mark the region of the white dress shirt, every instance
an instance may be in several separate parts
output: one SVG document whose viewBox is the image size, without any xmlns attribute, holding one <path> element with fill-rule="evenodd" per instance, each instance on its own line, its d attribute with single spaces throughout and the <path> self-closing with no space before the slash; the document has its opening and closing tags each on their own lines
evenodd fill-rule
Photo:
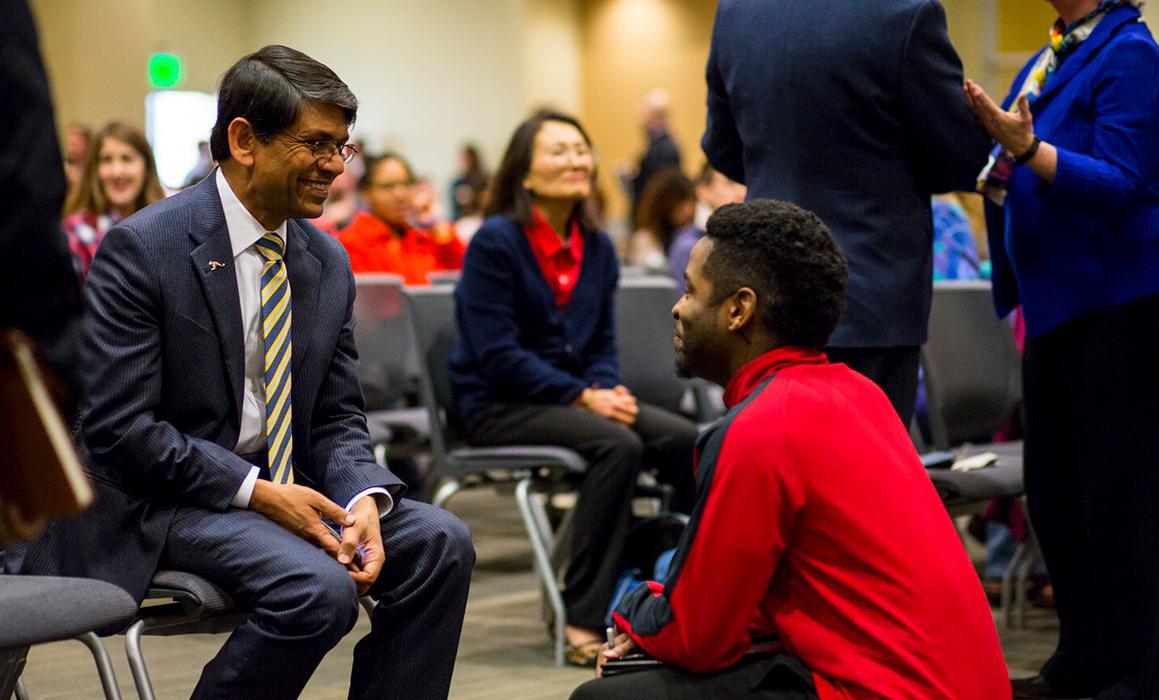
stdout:
<svg viewBox="0 0 1159 700">
<path fill-rule="evenodd" d="M 241 419 L 237 444 L 234 451 L 239 454 L 261 453 L 267 449 L 265 425 L 265 347 L 262 335 L 261 304 L 261 278 L 265 259 L 254 244 L 268 232 L 245 207 L 233 190 L 219 168 L 214 176 L 230 238 L 240 304 L 245 356 Z M 248 508 L 260 469 L 255 466 L 250 471 L 232 500 L 232 505 L 239 508 Z M 359 493 L 345 506 L 348 511 L 363 496 L 374 495 L 381 517 L 392 509 L 393 501 L 386 489 L 375 487 Z M 274 232 L 286 244 L 287 225 L 284 220 Z"/>
</svg>

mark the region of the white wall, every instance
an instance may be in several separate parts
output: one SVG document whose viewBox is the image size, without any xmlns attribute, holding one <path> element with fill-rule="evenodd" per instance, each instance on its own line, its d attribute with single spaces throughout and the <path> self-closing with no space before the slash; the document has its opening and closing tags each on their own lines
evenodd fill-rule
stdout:
<svg viewBox="0 0 1159 700">
<path fill-rule="evenodd" d="M 456 152 L 464 141 L 477 141 L 490 168 L 494 168 L 515 125 L 534 108 L 549 104 L 574 113 L 581 109 L 579 0 L 343 0 L 339 3 L 301 0 L 204 0 L 180 4 L 170 0 L 33 0 L 60 127 L 74 120 L 99 128 L 106 121 L 118 118 L 143 127 L 149 53 L 167 50 L 181 55 L 186 73 L 178 88 L 213 92 L 222 73 L 241 56 L 271 42 L 296 47 L 330 66 L 350 85 L 362 104 L 354 135 L 365 139 L 373 149 L 396 149 L 408 157 L 420 174 L 430 175 L 443 190 L 456 169 Z"/>
<path fill-rule="evenodd" d="M 466 140 L 480 143 L 488 167 L 494 168 L 516 123 L 533 107 L 547 101 L 571 110 L 578 108 L 578 28 L 568 23 L 574 2 L 562 0 L 346 0 L 337 14 L 332 4 L 306 0 L 250 0 L 251 47 L 272 43 L 288 44 L 329 65 L 349 85 L 361 102 L 354 136 L 364 138 L 371 150 L 393 149 L 408 157 L 419 174 L 431 176 L 442 190 L 455 172 L 457 148 Z M 556 47 L 547 59 L 537 61 L 534 57 L 547 54 L 548 43 Z"/>
</svg>

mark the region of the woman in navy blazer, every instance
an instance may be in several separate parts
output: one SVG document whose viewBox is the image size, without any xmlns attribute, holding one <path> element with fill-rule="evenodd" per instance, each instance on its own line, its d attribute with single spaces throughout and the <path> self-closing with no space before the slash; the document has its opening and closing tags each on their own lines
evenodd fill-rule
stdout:
<svg viewBox="0 0 1159 700">
<path fill-rule="evenodd" d="M 689 420 L 638 401 L 620 381 L 615 332 L 614 303 L 619 268 L 612 244 L 586 213 L 595 167 L 589 138 L 574 117 L 541 111 L 518 127 L 496 174 L 486 220 L 471 241 L 455 293 L 459 340 L 451 359 L 455 419 L 473 445 L 535 444 L 560 446 L 579 452 L 589 463 L 572 516 L 571 558 L 565 568 L 563 594 L 567 615 L 568 659 L 572 664 L 594 666 L 617 576 L 630 514 L 630 500 L 641 465 L 651 468 L 676 487 L 675 507 L 691 503 L 694 487 L 691 464 L 696 428 Z"/>
<path fill-rule="evenodd" d="M 988 198 L 987 211 L 997 310 L 1004 315 L 1021 302 L 1028 332 L 1024 363 L 1026 491 L 1031 515 L 1054 586 L 1061 626 L 1058 649 L 1036 677 L 1014 682 L 1015 697 L 1153 697 L 1159 683 L 1159 484 L 1159 366 L 1153 357 L 1159 344 L 1159 48 L 1140 18 L 1137 1 L 1051 0 L 1059 15 L 1048 46 L 1021 71 L 1001 108 L 975 84 L 967 80 L 966 96 L 998 145 L 979 183 Z"/>
</svg>

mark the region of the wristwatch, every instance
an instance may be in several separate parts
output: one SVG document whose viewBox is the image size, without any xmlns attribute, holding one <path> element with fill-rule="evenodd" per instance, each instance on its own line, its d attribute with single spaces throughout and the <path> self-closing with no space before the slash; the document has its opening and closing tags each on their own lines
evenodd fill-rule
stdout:
<svg viewBox="0 0 1159 700">
<path fill-rule="evenodd" d="M 1034 137 L 1030 146 L 1024 153 L 1016 157 L 1013 161 L 1013 165 L 1019 166 L 1024 164 L 1034 157 L 1042 142 L 1040 138 Z"/>
</svg>

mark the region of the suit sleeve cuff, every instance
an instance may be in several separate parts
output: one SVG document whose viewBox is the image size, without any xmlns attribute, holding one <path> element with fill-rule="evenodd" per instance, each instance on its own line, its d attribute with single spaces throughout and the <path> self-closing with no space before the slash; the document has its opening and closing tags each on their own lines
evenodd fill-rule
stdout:
<svg viewBox="0 0 1159 700">
<path fill-rule="evenodd" d="M 251 466 L 250 471 L 244 479 L 241 485 L 231 501 L 231 505 L 237 508 L 244 509 L 248 509 L 259 473 L 259 469 L 255 466 Z"/>
<path fill-rule="evenodd" d="M 360 492 L 350 499 L 346 506 L 348 513 L 358 501 L 366 496 L 373 496 L 377 505 L 380 519 L 390 513 L 393 508 L 394 504 L 393 498 L 385 488 L 379 487 L 373 487 Z"/>
</svg>

